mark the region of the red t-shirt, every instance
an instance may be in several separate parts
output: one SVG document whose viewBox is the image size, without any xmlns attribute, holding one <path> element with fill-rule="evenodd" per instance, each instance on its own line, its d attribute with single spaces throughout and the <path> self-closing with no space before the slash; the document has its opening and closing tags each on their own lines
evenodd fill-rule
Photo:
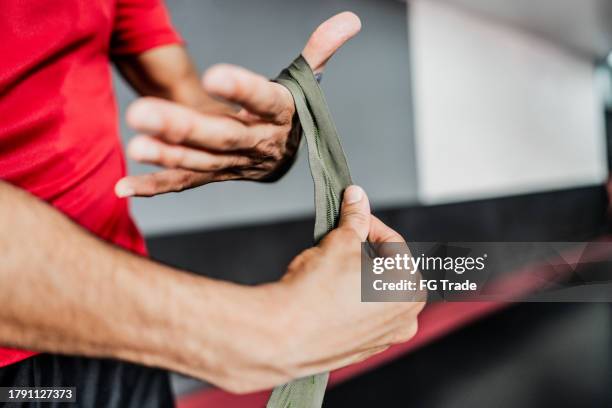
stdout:
<svg viewBox="0 0 612 408">
<path fill-rule="evenodd" d="M 126 200 L 117 198 L 114 193 L 114 184 L 127 173 L 118 131 L 118 113 L 111 81 L 110 59 L 112 55 L 140 53 L 153 47 L 182 41 L 171 26 L 168 14 L 161 0 L 0 0 L 0 179 L 24 189 L 49 203 L 75 221 L 101 238 L 140 254 L 147 253 L 144 240 L 131 218 Z M 0 348 L 0 366 L 8 365 L 34 354 L 28 351 Z"/>
</svg>

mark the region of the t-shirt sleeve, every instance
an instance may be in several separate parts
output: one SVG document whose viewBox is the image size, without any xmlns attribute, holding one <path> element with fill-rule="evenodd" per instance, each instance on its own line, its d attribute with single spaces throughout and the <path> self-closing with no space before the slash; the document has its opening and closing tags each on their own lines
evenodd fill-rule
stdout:
<svg viewBox="0 0 612 408">
<path fill-rule="evenodd" d="M 158 46 L 183 43 L 182 39 L 172 25 L 169 14 L 162 0 L 117 0 L 113 31 L 111 39 L 110 52 L 114 55 L 137 54 Z"/>
</svg>

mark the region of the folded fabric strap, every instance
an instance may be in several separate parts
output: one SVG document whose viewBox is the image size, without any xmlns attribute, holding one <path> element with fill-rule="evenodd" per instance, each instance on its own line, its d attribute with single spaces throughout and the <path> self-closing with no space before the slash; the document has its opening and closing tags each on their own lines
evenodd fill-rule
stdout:
<svg viewBox="0 0 612 408">
<path fill-rule="evenodd" d="M 352 184 L 348 166 L 335 126 L 323 94 L 310 67 L 301 55 L 274 80 L 284 86 L 290 91 L 293 97 L 303 134 L 307 144 L 310 169 L 314 183 L 315 201 L 315 217 L 314 242 L 316 243 L 335 227 L 338 221 L 342 194 L 345 188 Z M 329 373 L 324 373 L 299 379 L 275 388 L 267 404 L 267 408 L 321 408 Z"/>
</svg>

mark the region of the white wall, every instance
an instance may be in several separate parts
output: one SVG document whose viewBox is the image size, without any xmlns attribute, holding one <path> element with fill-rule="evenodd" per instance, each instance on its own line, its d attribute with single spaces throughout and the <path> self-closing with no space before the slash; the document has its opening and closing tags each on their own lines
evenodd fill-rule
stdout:
<svg viewBox="0 0 612 408">
<path fill-rule="evenodd" d="M 602 105 L 595 90 L 593 62 L 526 31 L 433 0 L 415 0 L 410 3 L 409 22 L 416 129 L 419 196 L 425 203 L 439 203 L 601 183 L 606 176 Z"/>
<path fill-rule="evenodd" d="M 340 11 L 352 10 L 362 17 L 363 30 L 329 65 L 322 84 L 343 141 L 355 181 L 365 187 L 376 207 L 413 202 L 416 198 L 416 175 L 411 120 L 409 68 L 405 4 L 394 1 L 354 0 L 324 0 L 308 1 L 268 0 L 254 1 L 232 0 L 166 0 L 176 26 L 182 32 L 199 67 L 203 69 L 215 63 L 227 62 L 241 65 L 272 78 L 298 54 L 311 31 L 322 21 Z M 171 194 L 153 198 L 132 200 L 132 208 L 138 223 L 146 233 L 153 233 L 276 220 L 313 213 L 313 188 L 304 152 L 290 175 L 277 184 L 259 184 L 244 182 L 219 183 L 179 194 Z M 119 79 L 116 85 L 122 111 L 135 96 Z M 130 173 L 141 173 L 151 168 L 130 162 Z M 133 134 L 122 121 L 122 132 L 125 140 Z"/>
<path fill-rule="evenodd" d="M 467 10 L 477 12 L 534 32 L 557 43 L 562 44 L 584 55 L 603 57 L 612 49 L 612 2 L 608 0 L 434 0 L 462 7 Z"/>
</svg>

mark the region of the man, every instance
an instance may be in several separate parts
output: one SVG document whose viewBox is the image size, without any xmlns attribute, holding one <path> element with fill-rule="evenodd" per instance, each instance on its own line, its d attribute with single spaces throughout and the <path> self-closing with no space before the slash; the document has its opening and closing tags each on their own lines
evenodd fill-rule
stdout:
<svg viewBox="0 0 612 408">
<path fill-rule="evenodd" d="M 360 243 L 367 238 L 374 242 L 398 241 L 401 237 L 369 214 L 368 199 L 360 188 L 352 186 L 345 193 L 340 225 L 319 245 L 297 256 L 282 281 L 250 288 L 196 276 L 147 260 L 144 241 L 131 219 L 125 196 L 149 196 L 231 179 L 272 180 L 282 176 L 297 150 L 293 101 L 287 89 L 239 67 L 223 65 L 210 68 L 201 83 L 178 34 L 173 29 L 161 0 L 92 0 L 34 1 L 2 0 L 0 87 L 0 274 L 0 346 L 0 386 L 74 386 L 80 406 L 165 406 L 173 404 L 164 368 L 204 379 L 230 391 L 244 392 L 271 387 L 296 377 L 334 369 L 363 359 L 415 334 L 421 304 L 362 304 L 359 300 Z M 133 139 L 127 150 L 134 159 L 166 167 L 160 173 L 126 178 L 116 121 L 117 112 L 111 86 L 110 59 L 143 97 L 126 112 L 129 124 L 144 134 Z M 355 15 L 344 12 L 319 26 L 302 52 L 316 72 L 321 72 L 330 56 L 361 28 Z"/>
</svg>

